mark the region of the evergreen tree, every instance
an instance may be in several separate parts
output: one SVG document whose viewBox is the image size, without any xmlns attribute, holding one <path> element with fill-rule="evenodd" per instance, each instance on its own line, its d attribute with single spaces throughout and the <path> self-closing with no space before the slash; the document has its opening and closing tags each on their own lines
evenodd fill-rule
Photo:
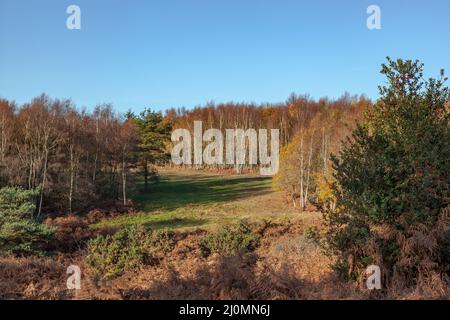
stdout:
<svg viewBox="0 0 450 320">
<path fill-rule="evenodd" d="M 388 84 L 379 88 L 381 97 L 374 107 L 366 113 L 365 120 L 346 141 L 340 154 L 332 157 L 336 181 L 334 192 L 337 202 L 337 210 L 328 214 L 329 231 L 328 246 L 340 258 L 335 266 L 347 276 L 356 277 L 368 265 L 374 263 L 380 266 L 388 283 L 400 279 L 406 284 L 415 282 L 422 272 L 433 270 L 438 273 L 448 270 L 449 232 L 448 208 L 450 196 L 449 190 L 450 154 L 449 109 L 449 89 L 443 85 L 446 79 L 442 70 L 439 79 L 423 80 L 423 65 L 417 61 L 401 60 L 394 61 L 388 58 L 388 63 L 382 65 L 381 73 L 387 77 Z"/>
<path fill-rule="evenodd" d="M 165 120 L 161 113 L 160 113 L 145 109 L 139 116 L 134 118 L 138 131 L 139 140 L 138 147 L 139 148 L 138 155 L 139 158 L 144 170 L 144 176 L 145 190 L 148 190 L 149 171 L 148 168 L 149 164 L 155 164 L 156 162 L 165 160 L 168 158 L 167 145 L 170 140 L 170 136 L 172 128 L 172 124 Z"/>
<path fill-rule="evenodd" d="M 35 190 L 25 190 L 18 188 L 10 187 L 0 188 L 0 254 L 14 254 L 19 255 L 38 254 L 42 254 L 42 246 L 54 235 L 54 230 L 36 221 L 33 217 L 33 213 L 36 208 L 32 200 L 38 196 L 39 192 Z"/>
</svg>

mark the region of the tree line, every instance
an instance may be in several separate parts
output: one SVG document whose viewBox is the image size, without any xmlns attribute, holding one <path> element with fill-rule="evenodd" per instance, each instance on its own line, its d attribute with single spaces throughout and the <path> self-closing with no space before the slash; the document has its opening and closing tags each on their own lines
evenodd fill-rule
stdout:
<svg viewBox="0 0 450 320">
<path fill-rule="evenodd" d="M 347 93 L 338 99 L 322 98 L 316 101 L 307 95 L 300 95 L 292 94 L 285 102 L 276 104 L 228 103 L 217 104 L 211 103 L 188 110 L 184 108 L 173 108 L 166 111 L 166 116 L 173 124 L 174 129 L 180 128 L 189 130 L 192 136 L 194 132 L 194 121 L 202 121 L 204 132 L 210 128 L 219 129 L 225 135 L 225 129 L 279 129 L 280 135 L 280 145 L 285 148 L 295 139 L 299 132 L 314 130 L 322 130 L 327 140 L 326 144 L 328 148 L 327 154 L 335 150 L 342 135 L 334 139 L 336 132 L 331 131 L 330 127 L 342 129 L 348 123 L 354 123 L 364 109 L 372 104 L 370 100 L 363 96 L 351 96 Z M 237 173 L 241 172 L 242 168 L 238 164 L 234 164 Z M 226 165 L 218 165 L 218 167 L 224 168 L 231 167 Z M 247 164 L 246 167 L 254 167 Z"/>
<path fill-rule="evenodd" d="M 323 146 L 326 150 L 324 157 L 334 150 L 338 140 L 331 128 L 344 126 L 345 120 L 353 121 L 371 103 L 367 98 L 345 95 L 336 101 L 325 98 L 316 101 L 306 96 L 291 95 L 283 104 L 248 104 L 242 103 L 208 104 L 189 110 L 183 108 L 166 110 L 165 114 L 147 109 L 137 115 L 131 112 L 122 115 L 116 112 L 110 104 L 97 105 L 92 112 L 78 109 L 72 100 L 53 99 L 44 94 L 20 106 L 13 102 L 4 99 L 0 99 L 0 187 L 15 186 L 30 190 L 37 189 L 35 216 L 40 217 L 44 213 L 63 213 L 81 212 L 110 200 L 119 199 L 127 206 L 129 194 L 136 186 L 135 176 L 138 172 L 143 174 L 144 190 L 148 189 L 149 181 L 154 174 L 152 166 L 170 161 L 170 134 L 172 129 L 181 128 L 193 130 L 193 121 L 203 121 L 204 129 L 215 128 L 222 130 L 235 128 L 244 129 L 253 128 L 280 129 L 281 146 L 288 146 L 300 132 L 305 132 L 314 127 L 316 132 L 322 132 Z"/>
<path fill-rule="evenodd" d="M 322 108 L 311 116 L 309 121 L 305 122 L 295 133 L 289 143 L 285 145 L 281 152 L 279 173 L 274 180 L 274 187 L 285 191 L 289 201 L 295 207 L 305 210 L 310 207 L 315 210 L 319 208 L 326 209 L 333 208 L 335 203 L 331 193 L 331 185 L 333 181 L 333 171 L 330 160 L 330 156 L 339 152 L 342 146 L 342 142 L 350 135 L 357 122 L 361 120 L 365 112 L 371 109 L 373 104 L 363 97 L 355 98 L 345 96 L 326 107 Z"/>
<path fill-rule="evenodd" d="M 157 113 L 147 110 L 136 116 L 132 114 L 121 115 L 113 111 L 112 106 L 107 104 L 96 106 L 91 113 L 77 109 L 71 100 L 50 99 L 47 95 L 42 95 L 19 107 L 13 102 L 0 99 L 0 187 L 16 186 L 29 190 L 37 190 L 35 217 L 39 218 L 44 213 L 66 213 L 79 212 L 94 206 L 100 206 L 102 201 L 121 198 L 127 205 L 127 191 L 134 186 L 128 182 L 128 174 L 147 161 L 152 161 L 152 152 L 161 152 L 157 147 L 147 142 L 149 133 L 142 131 L 157 130 L 150 128 L 152 120 L 163 123 L 163 117 Z M 166 140 L 170 128 L 165 128 Z"/>
</svg>

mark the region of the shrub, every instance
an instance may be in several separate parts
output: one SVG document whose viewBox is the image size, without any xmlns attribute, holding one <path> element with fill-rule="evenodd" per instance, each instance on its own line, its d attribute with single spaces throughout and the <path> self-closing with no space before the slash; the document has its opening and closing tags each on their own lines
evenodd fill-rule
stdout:
<svg viewBox="0 0 450 320">
<path fill-rule="evenodd" d="M 38 222 L 33 218 L 33 214 L 35 207 L 33 200 L 38 194 L 37 190 L 24 190 L 20 188 L 10 187 L 0 188 L 0 252 L 3 254 L 26 255 L 40 255 L 44 254 L 43 248 L 45 244 L 53 238 L 54 233 L 54 229 Z"/>
<path fill-rule="evenodd" d="M 117 232 L 118 228 L 111 226 L 107 226 L 95 228 L 91 228 L 91 220 L 85 216 L 79 216 L 74 214 L 70 214 L 65 216 L 51 217 L 47 217 L 44 223 L 48 226 L 53 227 L 55 230 L 54 238 L 46 246 L 47 250 L 55 251 L 63 253 L 72 253 L 79 250 L 85 249 L 88 240 L 92 239 L 99 235 L 111 235 Z"/>
<path fill-rule="evenodd" d="M 254 250 L 259 244 L 260 237 L 252 231 L 247 222 L 242 222 L 237 226 L 225 226 L 221 228 L 215 233 L 203 237 L 200 242 L 200 248 L 203 256 L 206 257 L 213 253 L 218 253 L 222 255 L 232 255 L 239 252 L 248 252 Z"/>
<path fill-rule="evenodd" d="M 122 229 L 113 235 L 98 236 L 88 242 L 88 254 L 86 258 L 87 264 L 93 269 L 95 277 L 101 280 L 109 280 L 121 275 L 126 271 L 135 269 L 144 264 L 159 261 L 174 248 L 173 232 L 163 231 L 155 231 L 147 230 L 141 226 L 134 226 Z"/>
<path fill-rule="evenodd" d="M 145 250 L 147 258 L 153 261 L 159 261 L 163 259 L 167 254 L 171 252 L 174 247 L 175 243 L 174 238 L 174 232 L 167 230 L 158 230 L 156 231 L 150 232 L 145 242 Z"/>
<path fill-rule="evenodd" d="M 337 209 L 328 214 L 329 231 L 327 240 L 329 247 L 338 257 L 336 268 L 342 273 L 347 273 L 348 277 L 358 279 L 367 264 L 375 263 L 382 268 L 385 284 L 394 286 L 403 285 L 407 286 L 417 284 L 419 278 L 432 278 L 445 272 L 446 264 L 441 252 L 448 245 L 449 221 L 448 210 L 443 209 L 448 205 L 449 194 L 450 150 L 449 111 L 445 104 L 450 98 L 448 88 L 443 86 L 445 79 L 441 72 L 441 79 L 431 79 L 424 83 L 422 79 L 422 65 L 417 61 L 393 61 L 388 58 L 388 65 L 383 65 L 382 72 L 388 79 L 389 86 L 380 88 L 381 98 L 372 110 L 367 113 L 365 122 L 354 131 L 352 137 L 346 141 L 338 157 L 332 159 L 335 171 L 334 193 L 337 200 Z"/>
<path fill-rule="evenodd" d="M 307 239 L 311 241 L 315 244 L 319 246 L 320 246 L 324 245 L 322 243 L 323 238 L 321 234 L 320 233 L 319 228 L 315 226 L 310 226 L 305 229 L 303 236 Z"/>
<path fill-rule="evenodd" d="M 19 257 L 7 256 L 9 257 L 0 257 L 0 300 L 46 300 L 69 299 L 73 298 L 73 291 L 67 290 L 66 283 L 67 277 L 66 270 L 67 266 L 66 261 L 49 257 L 39 257 L 35 256 Z"/>
</svg>

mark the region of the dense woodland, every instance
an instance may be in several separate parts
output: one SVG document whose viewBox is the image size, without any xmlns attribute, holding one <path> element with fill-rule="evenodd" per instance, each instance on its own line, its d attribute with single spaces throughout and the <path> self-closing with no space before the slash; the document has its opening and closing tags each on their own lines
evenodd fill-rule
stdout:
<svg viewBox="0 0 450 320">
<path fill-rule="evenodd" d="M 131 151 L 134 146 L 134 126 L 126 119 L 121 118 L 113 112 L 110 105 L 97 106 L 91 114 L 76 109 L 72 101 L 66 100 L 53 100 L 43 95 L 34 99 L 28 104 L 17 106 L 13 103 L 4 100 L 0 101 L 1 165 L 1 186 L 19 186 L 26 189 L 39 189 L 36 213 L 37 218 L 43 213 L 68 213 L 81 210 L 103 199 L 120 197 L 121 166 L 127 166 Z"/>
<path fill-rule="evenodd" d="M 172 128 L 186 128 L 193 131 L 193 121 L 203 120 L 203 129 L 216 128 L 221 130 L 237 128 L 247 129 L 274 128 L 280 129 L 281 146 L 287 147 L 291 142 L 303 141 L 298 151 L 302 160 L 302 173 L 296 181 L 280 180 L 280 187 L 286 189 L 294 198 L 300 191 L 303 208 L 308 200 L 308 190 L 315 188 L 314 176 L 321 172 L 330 175 L 328 160 L 330 153 L 338 151 L 340 142 L 350 131 L 355 122 L 372 103 L 366 98 L 346 95 L 337 100 L 323 99 L 316 101 L 306 96 L 293 95 L 284 103 L 275 105 L 235 104 L 210 104 L 190 110 L 182 109 L 169 109 L 164 115 L 147 110 L 138 115 L 130 113 L 122 115 L 115 112 L 111 105 L 99 105 L 91 112 L 77 109 L 73 101 L 52 99 L 45 95 L 33 99 L 30 103 L 18 106 L 12 101 L 0 100 L 0 136 L 1 140 L 0 159 L 0 186 L 18 186 L 28 189 L 39 189 L 36 216 L 40 217 L 44 213 L 65 214 L 75 212 L 80 213 L 104 200 L 121 199 L 126 206 L 129 192 L 134 189 L 133 173 L 142 172 L 145 181 L 151 178 L 152 165 L 170 163 L 170 133 Z M 236 168 L 238 174 L 242 168 Z"/>
</svg>

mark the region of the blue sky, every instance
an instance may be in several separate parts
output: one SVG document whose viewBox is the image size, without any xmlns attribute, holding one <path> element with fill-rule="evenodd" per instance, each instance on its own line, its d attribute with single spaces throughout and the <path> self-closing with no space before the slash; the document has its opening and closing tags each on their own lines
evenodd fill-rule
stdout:
<svg viewBox="0 0 450 320">
<path fill-rule="evenodd" d="M 129 1 L 107 0 L 0 0 L 0 96 L 22 103 L 44 92 L 52 97 L 73 99 L 77 106 L 91 108 L 99 103 L 111 103 L 121 112 L 131 109 L 137 111 L 147 107 L 160 110 L 170 107 L 191 107 L 211 101 L 220 102 L 282 102 L 293 92 L 310 95 L 315 98 L 323 96 L 338 97 L 346 91 L 352 94 L 365 94 L 372 98 L 377 98 L 377 86 L 384 80 L 379 74 L 380 66 L 386 56 L 419 59 L 425 62 L 426 76 L 437 76 L 441 67 L 450 72 L 450 0 L 417 1 L 413 0 L 310 0 L 133 0 Z M 377 4 L 381 9 L 382 30 L 368 30 L 366 26 L 367 6 Z M 81 7 L 81 30 L 66 29 L 67 8 L 71 3 Z"/>
</svg>

